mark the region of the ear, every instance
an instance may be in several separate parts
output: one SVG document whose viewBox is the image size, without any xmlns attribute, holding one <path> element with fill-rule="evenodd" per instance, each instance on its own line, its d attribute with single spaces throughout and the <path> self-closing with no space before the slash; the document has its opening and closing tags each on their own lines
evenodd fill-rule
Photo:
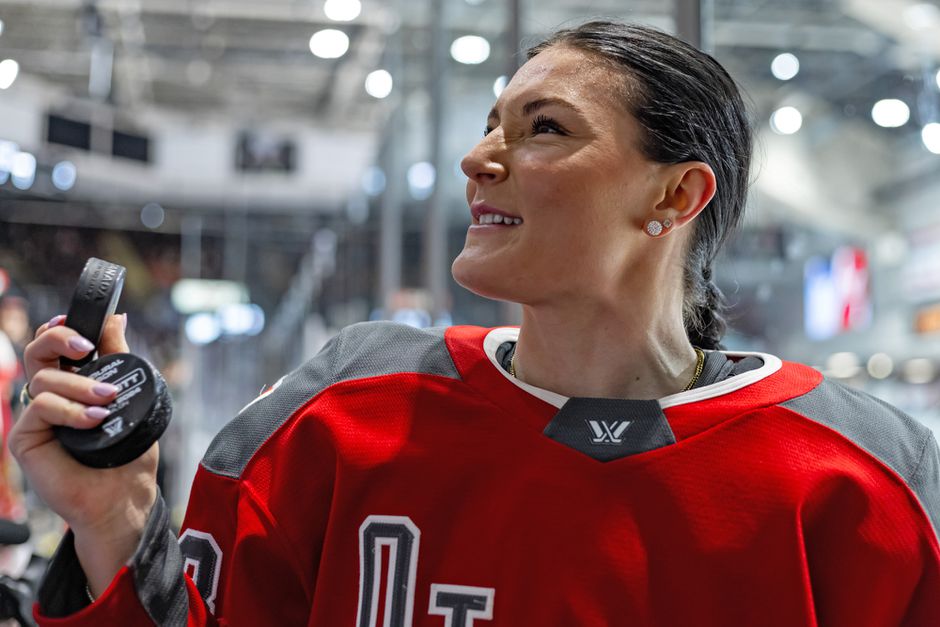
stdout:
<svg viewBox="0 0 940 627">
<path fill-rule="evenodd" d="M 663 198 L 656 207 L 663 219 L 670 218 L 677 229 L 693 220 L 708 204 L 715 195 L 717 188 L 716 177 L 711 167 L 703 162 L 693 161 L 669 165 L 666 174 L 667 184 Z"/>
</svg>

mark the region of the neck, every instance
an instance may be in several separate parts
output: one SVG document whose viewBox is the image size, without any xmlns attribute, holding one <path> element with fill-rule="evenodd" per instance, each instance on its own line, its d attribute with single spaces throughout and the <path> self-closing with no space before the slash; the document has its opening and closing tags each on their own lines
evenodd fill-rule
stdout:
<svg viewBox="0 0 940 627">
<path fill-rule="evenodd" d="M 517 377 L 529 384 L 570 397 L 657 399 L 682 391 L 694 376 L 698 358 L 687 337 L 680 314 L 666 317 L 660 312 L 676 310 L 659 303 L 639 300 L 630 307 L 579 306 L 525 305 L 515 361 Z"/>
</svg>

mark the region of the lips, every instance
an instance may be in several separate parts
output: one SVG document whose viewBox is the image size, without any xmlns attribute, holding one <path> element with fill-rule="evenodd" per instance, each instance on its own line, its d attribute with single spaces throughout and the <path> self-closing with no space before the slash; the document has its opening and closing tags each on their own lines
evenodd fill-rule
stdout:
<svg viewBox="0 0 940 627">
<path fill-rule="evenodd" d="M 474 224 L 494 224 L 517 225 L 522 223 L 522 217 L 483 203 L 476 203 L 470 206 Z M 499 216 L 498 222 L 496 216 Z"/>
</svg>

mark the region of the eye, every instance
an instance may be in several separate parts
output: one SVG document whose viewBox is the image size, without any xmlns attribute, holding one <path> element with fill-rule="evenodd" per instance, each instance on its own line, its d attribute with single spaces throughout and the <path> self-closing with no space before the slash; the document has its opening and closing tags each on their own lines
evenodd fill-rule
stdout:
<svg viewBox="0 0 940 627">
<path fill-rule="evenodd" d="M 533 134 L 550 133 L 564 135 L 568 133 L 554 120 L 543 115 L 539 115 L 532 121 L 532 130 Z"/>
</svg>

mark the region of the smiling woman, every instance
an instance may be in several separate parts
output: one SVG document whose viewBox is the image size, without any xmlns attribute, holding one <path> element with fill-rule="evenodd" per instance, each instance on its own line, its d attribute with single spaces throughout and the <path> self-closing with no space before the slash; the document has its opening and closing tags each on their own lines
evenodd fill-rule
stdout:
<svg viewBox="0 0 940 627">
<path fill-rule="evenodd" d="M 497 99 L 484 136 L 462 161 L 472 222 L 452 273 L 470 291 L 523 305 L 522 327 L 417 329 L 385 322 L 346 327 L 320 354 L 252 401 L 213 441 L 199 469 L 179 543 L 153 479 L 157 454 L 102 476 L 77 466 L 55 446 L 50 425 L 91 426 L 80 410 L 96 401 L 88 380 L 48 367 L 64 354 L 75 358 L 74 332 L 61 325 L 44 325 L 26 351 L 31 403 L 10 435 L 10 445 L 36 489 L 71 525 L 40 594 L 40 620 L 47 625 L 395 625 L 559 625 L 841 627 L 940 625 L 940 450 L 928 429 L 882 401 L 826 380 L 816 370 L 766 354 L 720 351 L 724 328 L 720 295 L 711 280 L 712 261 L 744 210 L 751 149 L 750 127 L 736 84 L 713 58 L 660 31 L 632 25 L 592 22 L 558 33 L 537 47 Z M 124 348 L 122 325 L 108 327 L 104 347 Z"/>
</svg>

